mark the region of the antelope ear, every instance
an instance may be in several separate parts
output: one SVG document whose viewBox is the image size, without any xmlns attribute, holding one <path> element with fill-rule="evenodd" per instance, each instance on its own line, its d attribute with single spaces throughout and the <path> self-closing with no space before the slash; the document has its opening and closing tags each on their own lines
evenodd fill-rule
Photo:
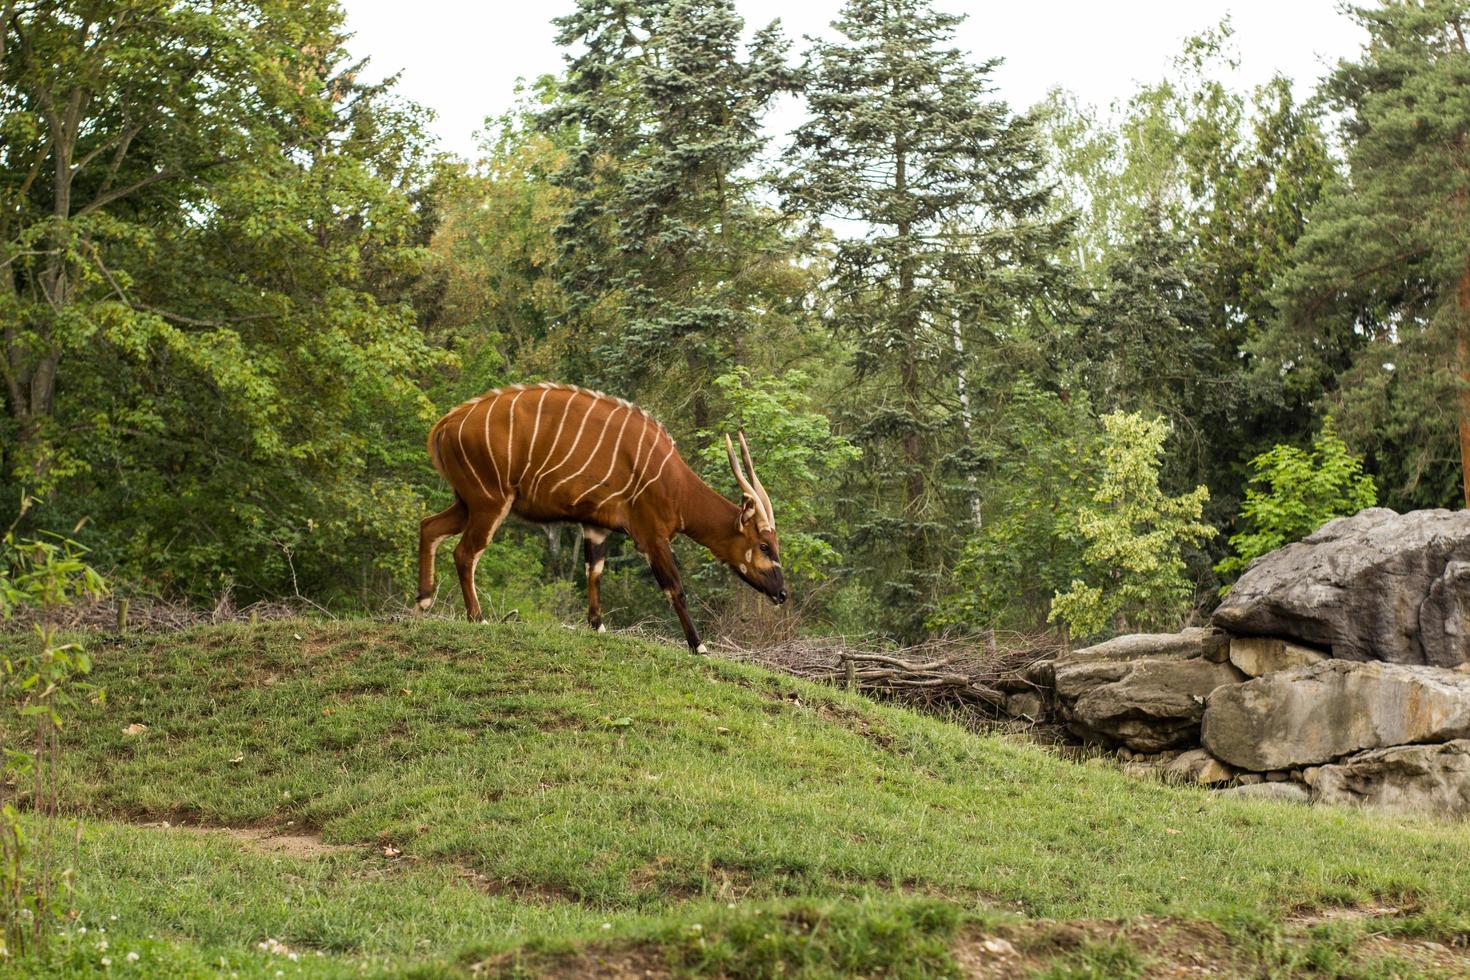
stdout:
<svg viewBox="0 0 1470 980">
<path fill-rule="evenodd" d="M 742 499 L 742 504 L 737 517 L 737 530 L 742 530 L 748 524 L 756 519 L 757 513 L 756 505 L 751 497 L 747 496 Z"/>
</svg>

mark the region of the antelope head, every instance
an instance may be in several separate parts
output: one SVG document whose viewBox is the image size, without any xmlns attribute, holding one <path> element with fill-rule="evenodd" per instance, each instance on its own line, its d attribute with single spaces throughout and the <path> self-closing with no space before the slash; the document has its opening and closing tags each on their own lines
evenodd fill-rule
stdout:
<svg viewBox="0 0 1470 980">
<path fill-rule="evenodd" d="M 742 502 L 731 536 L 717 554 L 746 582 L 779 605 L 787 600 L 771 502 L 758 477 L 744 433 L 738 435 L 745 466 L 743 470 L 730 436 L 725 437 L 727 453 L 733 473 L 742 491 Z"/>
</svg>

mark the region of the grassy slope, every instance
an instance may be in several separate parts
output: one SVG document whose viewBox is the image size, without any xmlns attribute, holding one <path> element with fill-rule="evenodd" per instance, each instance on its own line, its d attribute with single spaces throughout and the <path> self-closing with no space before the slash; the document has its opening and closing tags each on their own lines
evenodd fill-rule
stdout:
<svg viewBox="0 0 1470 980">
<path fill-rule="evenodd" d="M 1344 926 L 1326 926 L 1306 945 L 1276 941 L 1293 910 L 1376 904 L 1410 910 L 1389 927 L 1451 941 L 1470 933 L 1470 828 L 1228 799 L 1131 780 L 1104 766 L 1073 765 L 1041 750 L 739 665 L 689 656 L 676 648 L 555 628 L 481 627 L 436 620 L 390 625 L 361 622 L 223 627 L 91 645 L 107 700 L 71 728 L 66 794 L 86 815 L 78 932 L 59 947 L 71 970 L 84 973 L 109 955 L 113 975 L 207 974 L 224 964 L 241 975 L 357 975 L 362 968 L 451 972 L 487 959 L 497 968 L 544 967 L 556 950 L 656 944 L 655 960 L 700 972 L 952 973 L 955 936 L 1019 917 L 1069 919 L 1163 916 L 1222 925 L 1255 970 L 1307 960 L 1346 971 Z M 216 826 L 267 826 L 319 832 L 325 842 L 362 846 L 304 860 L 260 852 L 223 837 L 139 827 L 157 820 Z M 1058 969 L 1125 971 L 1142 962 L 1125 948 L 1084 943 Z M 298 962 L 254 949 L 268 936 L 303 954 Z M 134 721 L 150 726 L 141 736 L 122 733 Z"/>
</svg>

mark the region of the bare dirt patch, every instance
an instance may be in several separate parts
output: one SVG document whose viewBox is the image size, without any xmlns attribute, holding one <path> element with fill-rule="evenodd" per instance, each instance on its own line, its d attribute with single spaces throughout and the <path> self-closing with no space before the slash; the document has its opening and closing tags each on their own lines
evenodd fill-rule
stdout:
<svg viewBox="0 0 1470 980">
<path fill-rule="evenodd" d="M 542 882 L 529 882 L 492 877 L 472 868 L 461 865 L 456 868 L 456 877 L 470 887 L 489 895 L 511 898 L 519 903 L 545 906 L 559 904 L 583 904 L 583 898 L 568 888 Z"/>
<path fill-rule="evenodd" d="M 1320 908 L 1314 907 L 1298 907 L 1286 920 L 1287 926 L 1305 929 L 1324 924 L 1339 922 L 1349 922 L 1371 919 L 1395 917 L 1404 914 L 1405 910 L 1393 905 L 1355 905 Z"/>
<path fill-rule="evenodd" d="M 1415 937 L 1379 935 L 1372 935 L 1365 938 L 1356 949 L 1359 958 L 1370 962 L 1385 960 L 1402 961 L 1427 974 L 1449 977 L 1470 977 L 1470 949 Z"/>
<path fill-rule="evenodd" d="M 142 826 L 167 832 L 229 839 L 243 849 L 251 852 L 284 856 L 289 858 L 306 860 L 358 850 L 353 845 L 325 843 L 319 835 L 278 828 L 240 828 L 195 826 L 158 822 Z"/>
<path fill-rule="evenodd" d="M 554 957 L 536 957 L 529 959 L 513 954 L 505 954 L 470 965 L 469 970 L 473 977 L 522 977 L 528 975 L 549 980 L 575 980 L 592 977 L 608 980 L 663 980 L 674 975 L 663 952 L 655 946 L 610 947 L 598 943 L 577 952 Z"/>
<path fill-rule="evenodd" d="M 1124 945 L 1142 962 L 1141 975 L 1155 980 L 1236 975 L 1246 970 L 1233 953 L 1229 939 L 1213 924 L 1165 918 L 1143 918 L 1134 920 L 1087 920 L 1068 922 L 1040 920 L 966 932 L 952 948 L 952 955 L 965 976 L 974 980 L 998 980 L 1033 976 L 1051 966 L 1115 944 Z"/>
</svg>

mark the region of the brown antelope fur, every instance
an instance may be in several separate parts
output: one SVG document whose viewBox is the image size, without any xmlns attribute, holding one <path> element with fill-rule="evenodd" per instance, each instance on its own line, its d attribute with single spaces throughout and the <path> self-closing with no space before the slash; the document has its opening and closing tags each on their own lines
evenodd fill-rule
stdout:
<svg viewBox="0 0 1470 980">
<path fill-rule="evenodd" d="M 473 579 L 479 556 L 509 513 L 536 523 L 576 522 L 584 526 L 590 626 L 603 631 L 598 585 L 602 575 L 609 531 L 627 532 L 647 561 L 678 616 L 692 651 L 705 652 L 688 614 L 670 542 L 680 532 L 703 545 L 753 587 L 778 604 L 787 600 L 771 503 L 757 477 L 743 433 L 740 438 L 747 476 L 726 436 L 727 455 L 742 492 L 742 505 L 733 504 L 706 484 L 679 456 L 674 441 L 660 424 L 630 402 L 598 392 L 551 382 L 494 389 L 453 409 L 434 425 L 427 440 L 431 463 L 455 490 L 454 504 L 421 522 L 418 608 L 427 611 L 434 597 L 434 553 L 445 536 L 462 535 L 453 555 L 468 617 L 474 622 L 483 618 Z"/>
</svg>

